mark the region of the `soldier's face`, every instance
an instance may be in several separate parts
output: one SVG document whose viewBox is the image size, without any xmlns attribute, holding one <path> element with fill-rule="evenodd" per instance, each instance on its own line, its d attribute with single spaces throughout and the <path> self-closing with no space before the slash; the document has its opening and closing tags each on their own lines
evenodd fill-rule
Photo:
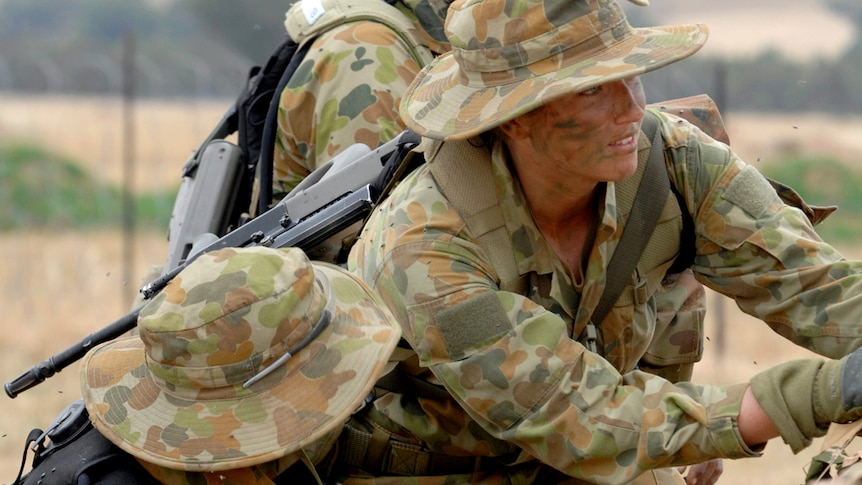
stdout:
<svg viewBox="0 0 862 485">
<path fill-rule="evenodd" d="M 605 84 L 555 100 L 522 116 L 537 163 L 550 163 L 554 165 L 550 168 L 561 176 L 575 177 L 584 182 L 618 181 L 633 174 L 637 166 L 637 141 L 645 106 L 644 92 L 638 76 Z"/>
</svg>

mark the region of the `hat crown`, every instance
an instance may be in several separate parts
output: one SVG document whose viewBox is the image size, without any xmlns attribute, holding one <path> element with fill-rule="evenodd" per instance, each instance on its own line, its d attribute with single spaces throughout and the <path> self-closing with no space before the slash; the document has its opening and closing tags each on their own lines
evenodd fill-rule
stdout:
<svg viewBox="0 0 862 485">
<path fill-rule="evenodd" d="M 247 250 L 240 252 L 229 248 L 201 255 L 182 272 L 153 300 L 142 308 L 138 321 L 141 338 L 145 345 L 148 367 L 158 385 L 171 394 L 187 398 L 217 397 L 206 392 L 237 394 L 243 384 L 268 363 L 280 357 L 310 332 L 326 304 L 326 296 L 316 283 L 313 268 L 304 253 L 298 249 L 258 252 Z"/>
<path fill-rule="evenodd" d="M 685 58 L 697 51 L 707 41 L 708 29 L 702 24 L 632 28 L 616 0 L 460 0 L 451 6 L 447 15 L 446 29 L 452 48 L 451 53 L 438 56 L 416 76 L 402 98 L 400 113 L 408 127 L 426 137 L 444 140 L 466 139 L 490 130 L 555 99 L 600 85 L 640 75 Z M 645 0 L 631 0 L 643 5 Z"/>
<path fill-rule="evenodd" d="M 142 308 L 139 317 L 139 335 L 104 343 L 89 350 L 81 365 L 81 391 L 92 422 L 105 437 L 143 461 L 176 470 L 208 472 L 246 467 L 284 458 L 277 466 L 289 466 L 299 448 L 312 460 L 325 454 L 344 421 L 359 407 L 382 372 L 400 336 L 400 329 L 378 295 L 359 278 L 336 265 L 309 261 L 302 249 L 255 246 L 221 249 L 200 255 L 180 272 L 164 290 Z"/>
<path fill-rule="evenodd" d="M 530 65 L 543 60 L 563 55 L 565 51 L 577 47 L 578 52 L 589 52 L 608 47 L 633 33 L 620 6 L 615 0 L 528 0 L 524 1 L 488 0 L 466 0 L 453 4 L 447 17 L 446 30 L 452 46 L 453 55 L 465 73 L 498 72 L 511 70 Z"/>
</svg>

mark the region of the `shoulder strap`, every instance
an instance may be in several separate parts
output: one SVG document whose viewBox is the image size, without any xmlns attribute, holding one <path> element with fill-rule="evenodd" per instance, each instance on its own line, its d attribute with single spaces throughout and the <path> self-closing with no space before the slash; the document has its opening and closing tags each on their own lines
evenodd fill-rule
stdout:
<svg viewBox="0 0 862 485">
<path fill-rule="evenodd" d="M 519 273 L 514 260 L 511 242 L 505 228 L 505 222 L 497 198 L 486 147 L 468 143 L 445 143 L 424 138 L 422 147 L 431 172 L 440 189 L 462 216 L 471 232 L 486 252 L 501 281 L 501 289 L 518 292 L 525 286 L 525 280 Z M 620 242 L 609 264 L 607 285 L 591 320 L 600 324 L 629 280 L 650 237 L 663 208 L 670 186 L 664 162 L 664 146 L 656 117 L 649 113 L 644 120 L 644 130 L 652 143 L 646 167 L 634 201 L 659 201 L 655 203 L 635 203 Z M 588 330 L 588 336 L 596 334 L 594 327 Z M 439 157 L 444 151 L 448 155 Z"/>
<path fill-rule="evenodd" d="M 664 145 L 657 117 L 647 111 L 644 118 L 642 129 L 651 140 L 651 146 L 646 167 L 635 197 L 636 202 L 633 206 L 616 249 L 608 265 L 606 286 L 600 300 L 595 309 L 590 320 L 592 324 L 600 325 L 629 280 L 655 227 L 664 206 L 670 186 L 664 159 Z M 640 201 L 653 203 L 636 203 Z"/>
<path fill-rule="evenodd" d="M 257 197 L 258 210 L 257 214 L 262 214 L 268 210 L 272 197 L 272 183 L 274 159 L 274 150 L 277 127 L 277 118 L 280 95 L 304 58 L 312 42 L 308 41 L 298 44 L 289 37 L 272 58 L 270 62 L 287 63 L 283 70 L 273 91 L 250 98 L 248 102 L 253 103 L 265 95 L 269 97 L 269 102 L 259 140 L 250 135 L 245 135 L 245 143 L 240 143 L 245 147 L 250 143 L 256 144 L 260 160 L 256 165 L 259 181 L 259 193 Z M 245 200 L 235 206 L 240 210 L 248 206 Z M 254 164 L 257 160 L 248 157 L 246 162 Z M 251 112 L 253 106 L 246 107 L 245 112 Z M 239 127 L 246 127 L 249 123 L 241 123 Z M 244 134 L 241 130 L 239 136 L 243 138 Z M 272 71 L 278 74 L 278 68 Z"/>
<path fill-rule="evenodd" d="M 505 220 L 497 198 L 493 175 L 487 146 L 481 143 L 465 142 L 445 142 L 424 138 L 420 147 L 429 163 L 429 168 L 441 191 L 460 214 L 470 231 L 485 251 L 500 280 L 500 286 L 502 290 L 519 293 L 526 289 L 526 279 L 520 275 L 514 256 L 511 241 L 505 227 Z M 445 156 L 439 157 L 442 152 Z"/>
</svg>

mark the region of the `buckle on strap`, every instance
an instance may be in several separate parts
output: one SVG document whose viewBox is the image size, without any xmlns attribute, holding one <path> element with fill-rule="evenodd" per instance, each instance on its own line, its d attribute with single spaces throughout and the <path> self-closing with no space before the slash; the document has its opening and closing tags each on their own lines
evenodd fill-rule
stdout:
<svg viewBox="0 0 862 485">
<path fill-rule="evenodd" d="M 371 425 L 372 431 L 364 430 L 362 424 L 351 419 L 345 425 L 339 438 L 339 455 L 337 460 L 340 464 L 358 468 L 373 474 L 408 476 L 423 476 L 469 474 L 479 471 L 483 461 L 481 456 L 455 456 L 432 452 L 419 445 L 399 440 L 378 426 Z"/>
<path fill-rule="evenodd" d="M 586 326 L 584 330 L 585 338 L 584 342 L 586 347 L 590 352 L 594 353 L 598 353 L 597 340 L 598 342 L 598 334 L 597 327 L 590 320 Z"/>
</svg>

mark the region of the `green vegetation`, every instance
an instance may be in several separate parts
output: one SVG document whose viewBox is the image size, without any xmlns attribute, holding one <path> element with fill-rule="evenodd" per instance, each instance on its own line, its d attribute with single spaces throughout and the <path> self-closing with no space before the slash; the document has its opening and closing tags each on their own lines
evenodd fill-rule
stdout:
<svg viewBox="0 0 862 485">
<path fill-rule="evenodd" d="M 24 145 L 0 146 L 0 231 L 34 228 L 84 229 L 119 226 L 123 223 L 123 196 L 121 190 L 84 171 L 72 161 L 58 157 L 36 147 Z M 827 157 L 807 156 L 794 156 L 772 162 L 762 169 L 765 174 L 796 189 L 810 205 L 837 205 L 840 209 L 817 227 L 818 232 L 829 241 L 836 244 L 852 243 L 862 238 L 862 175 L 839 161 Z M 167 227 L 176 191 L 172 189 L 161 192 L 138 194 L 134 199 L 135 225 L 141 228 L 162 231 Z"/>
<path fill-rule="evenodd" d="M 37 147 L 20 145 L 0 146 L 0 231 L 30 228 L 81 229 L 116 226 L 122 224 L 123 196 L 121 189 L 109 185 L 83 170 L 74 162 L 49 153 Z M 135 209 L 135 224 L 142 227 L 163 229 L 167 227 L 176 190 L 155 194 L 140 194 L 133 202 Z"/>
<path fill-rule="evenodd" d="M 855 243 L 862 235 L 862 175 L 845 164 L 832 158 L 813 156 L 793 156 L 785 159 L 773 162 L 763 169 L 764 174 L 792 187 L 803 196 L 807 203 L 814 205 L 834 205 L 840 208 L 816 228 L 819 234 L 827 240 L 836 244 Z"/>
</svg>

